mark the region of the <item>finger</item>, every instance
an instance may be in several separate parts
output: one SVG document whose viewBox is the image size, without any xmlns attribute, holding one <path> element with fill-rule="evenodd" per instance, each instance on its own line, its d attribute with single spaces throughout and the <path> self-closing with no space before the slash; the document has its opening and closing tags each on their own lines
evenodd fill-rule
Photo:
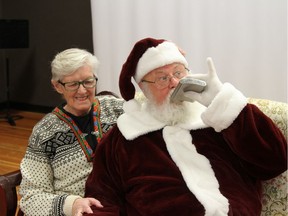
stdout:
<svg viewBox="0 0 288 216">
<path fill-rule="evenodd" d="M 93 212 L 91 208 L 87 208 L 86 210 L 85 208 L 85 213 L 93 213 Z"/>
<path fill-rule="evenodd" d="M 215 75 L 216 74 L 216 70 L 212 59 L 213 58 L 209 57 L 207 58 L 208 70 L 208 71 L 210 75 Z"/>
<path fill-rule="evenodd" d="M 204 82 L 207 78 L 207 74 L 190 74 L 186 76 L 189 77 L 196 79 L 204 80 Z"/>
<path fill-rule="evenodd" d="M 82 213 L 83 216 L 83 213 L 93 213 L 93 209 L 92 211 L 91 207 L 85 206 L 87 207 L 83 208 Z"/>
<path fill-rule="evenodd" d="M 89 198 L 90 204 L 95 205 L 97 207 L 103 207 L 103 206 L 99 200 L 93 198 Z"/>
<path fill-rule="evenodd" d="M 94 204 L 98 207 L 103 207 L 103 206 L 100 201 L 96 200 L 96 204 Z"/>
<path fill-rule="evenodd" d="M 82 216 L 82 212 L 78 212 L 73 215 L 75 216 Z"/>
</svg>

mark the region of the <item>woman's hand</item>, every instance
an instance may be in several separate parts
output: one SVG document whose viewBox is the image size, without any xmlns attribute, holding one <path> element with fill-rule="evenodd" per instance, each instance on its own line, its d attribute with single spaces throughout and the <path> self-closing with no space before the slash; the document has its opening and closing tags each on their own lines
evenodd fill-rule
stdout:
<svg viewBox="0 0 288 216">
<path fill-rule="evenodd" d="M 75 216 L 82 216 L 84 212 L 85 213 L 93 213 L 91 206 L 95 206 L 101 208 L 103 207 L 101 203 L 97 199 L 91 198 L 79 198 L 75 200 L 72 207 L 72 215 Z"/>
</svg>

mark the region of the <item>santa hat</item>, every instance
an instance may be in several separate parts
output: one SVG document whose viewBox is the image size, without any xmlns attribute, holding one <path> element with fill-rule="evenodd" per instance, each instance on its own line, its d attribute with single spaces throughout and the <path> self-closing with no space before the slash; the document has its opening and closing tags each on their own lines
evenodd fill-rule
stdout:
<svg viewBox="0 0 288 216">
<path fill-rule="evenodd" d="M 135 95 L 135 88 L 131 80 L 132 76 L 138 84 L 144 76 L 151 71 L 158 68 L 169 64 L 176 63 L 181 63 L 188 67 L 188 63 L 183 55 L 179 50 L 179 49 L 174 43 L 167 41 L 163 39 L 146 38 L 137 42 L 134 46 L 126 61 L 123 65 L 120 76 L 119 81 L 119 86 L 122 97 L 127 101 L 133 99 Z"/>
</svg>

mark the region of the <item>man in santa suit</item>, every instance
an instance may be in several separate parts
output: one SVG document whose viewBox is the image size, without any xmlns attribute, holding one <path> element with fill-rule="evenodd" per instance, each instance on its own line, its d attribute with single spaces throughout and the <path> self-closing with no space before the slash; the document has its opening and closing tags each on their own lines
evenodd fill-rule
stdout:
<svg viewBox="0 0 288 216">
<path fill-rule="evenodd" d="M 86 183 L 86 196 L 96 198 L 102 202 L 103 208 L 94 208 L 94 215 L 165 216 L 213 216 L 253 216 L 260 215 L 261 209 L 261 181 L 275 177 L 287 169 L 287 142 L 276 125 L 255 106 L 247 103 L 247 98 L 231 84 L 221 82 L 218 77 L 211 58 L 207 58 L 208 68 L 208 74 L 190 74 L 187 69 L 188 64 L 182 52 L 173 42 L 161 39 L 145 38 L 136 43 L 123 67 L 120 75 L 119 84 L 121 94 L 125 101 L 123 109 L 125 113 L 118 118 L 117 125 L 103 139 L 97 150 L 93 164 L 93 170 Z M 208 84 L 202 93 L 188 91 L 183 95 L 190 100 L 171 102 L 171 96 L 180 79 L 187 76 L 191 76 L 204 81 Z M 146 97 L 135 97 L 135 88 L 131 80 L 132 76 Z"/>
</svg>

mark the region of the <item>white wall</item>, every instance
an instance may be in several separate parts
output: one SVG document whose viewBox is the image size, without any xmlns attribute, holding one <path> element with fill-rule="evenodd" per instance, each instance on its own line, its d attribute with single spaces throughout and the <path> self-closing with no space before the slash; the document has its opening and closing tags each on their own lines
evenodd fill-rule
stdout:
<svg viewBox="0 0 288 216">
<path fill-rule="evenodd" d="M 111 90 L 119 94 L 118 85 L 118 79 L 121 68 L 134 44 L 139 40 L 145 37 L 151 37 L 168 39 L 173 41 L 186 51 L 186 56 L 192 70 L 198 73 L 206 73 L 206 58 L 210 55 L 213 59 L 220 78 L 223 82 L 230 82 L 239 89 L 248 97 L 264 98 L 287 102 L 287 0 L 282 0 L 91 0 L 94 44 L 94 50 L 101 63 L 99 78 L 98 91 L 105 90 Z"/>
</svg>

